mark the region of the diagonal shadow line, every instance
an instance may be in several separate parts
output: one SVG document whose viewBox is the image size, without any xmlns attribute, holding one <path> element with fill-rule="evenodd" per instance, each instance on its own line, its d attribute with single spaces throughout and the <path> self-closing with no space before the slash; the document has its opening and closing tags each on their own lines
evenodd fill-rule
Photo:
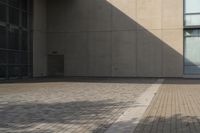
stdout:
<svg viewBox="0 0 200 133">
<path fill-rule="evenodd" d="M 97 7 L 96 4 L 94 8 L 90 9 L 90 7 L 93 3 L 98 2 L 94 0 L 87 0 L 83 2 L 89 4 L 87 5 L 91 5 L 84 8 L 89 8 L 84 10 L 88 10 L 89 14 L 93 14 L 89 16 L 93 18 L 91 18 L 91 22 L 87 22 L 87 24 L 83 24 L 90 18 L 83 13 L 80 15 L 80 18 L 76 17 L 71 18 L 76 21 L 76 25 L 85 25 L 86 29 L 79 29 L 85 32 L 89 32 L 96 31 L 91 29 L 97 26 L 104 27 L 101 29 L 97 28 L 99 32 L 112 32 L 109 34 L 115 34 L 114 42 L 111 44 L 106 44 L 110 46 L 105 46 L 105 51 L 110 52 L 109 49 L 111 47 L 113 48 L 118 47 L 114 50 L 119 50 L 120 47 L 117 41 L 121 41 L 126 48 L 125 44 L 132 43 L 136 47 L 130 46 L 134 53 L 136 53 L 132 59 L 132 61 L 137 60 L 137 62 L 135 62 L 136 72 L 133 77 L 183 77 L 183 62 L 184 58 L 182 54 L 183 51 L 177 51 L 178 48 L 175 49 L 165 42 L 164 42 L 162 31 L 165 29 L 160 28 L 151 28 L 147 29 L 132 18 L 124 11 L 112 4 L 105 0 L 101 1 L 98 1 L 99 6 L 99 10 L 105 10 L 107 11 L 91 11 Z M 76 52 L 76 50 L 73 51 L 73 48 L 78 47 L 85 47 L 78 44 L 66 44 L 70 54 L 70 51 Z M 52 37 L 53 37 L 52 33 L 59 33 L 61 34 L 67 30 L 66 27 L 58 31 L 53 31 L 49 28 L 50 29 L 48 33 Z M 76 7 L 76 5 L 80 5 L 79 1 L 68 1 L 66 4 L 69 6 Z M 166 29 L 165 31 L 169 32 L 167 36 L 171 36 L 176 35 L 176 29 Z M 73 10 L 71 8 L 70 12 L 72 14 L 68 16 L 78 15 L 83 9 L 79 12 L 78 9 Z M 177 42 L 180 43 L 183 41 L 182 38 L 172 41 L 173 45 L 175 46 Z M 79 60 L 80 59 L 72 55 L 65 55 L 70 59 L 75 59 Z M 131 39 L 122 34 L 134 34 Z M 92 24 L 97 21 L 102 21 L 107 26 L 102 26 L 101 22 L 98 22 L 98 24 Z M 73 68 L 79 67 L 72 63 L 73 64 L 67 64 Z M 61 19 L 58 21 L 62 21 L 67 24 L 68 20 Z M 98 16 L 91 12 L 98 12 Z M 133 37 L 136 42 L 131 42 Z M 180 35 L 182 30 L 179 27 Z M 88 62 L 89 59 L 85 59 L 85 62 Z M 52 15 L 48 15 L 50 19 Z M 120 72 L 123 68 L 119 68 Z M 73 23 L 70 20 L 70 25 Z M 115 58 L 115 53 L 112 53 Z M 74 31 L 70 29 L 69 32 Z M 182 45 L 177 47 L 183 47 Z M 116 62 L 119 60 L 116 58 Z M 158 17 L 154 19 L 159 19 Z M 85 50 L 85 55 L 87 52 Z M 114 69 L 110 71 L 115 71 Z M 81 76 L 79 75 L 75 74 L 77 76 Z M 97 19 L 96 21 L 93 19 Z M 65 44 L 61 44 L 65 46 Z M 111 61 L 115 62 L 115 60 Z"/>
<path fill-rule="evenodd" d="M 98 102 L 94 102 L 83 101 L 79 102 L 64 103 L 46 104 L 29 104 L 31 103 L 23 104 L 19 104 L 15 103 L 15 105 L 1 105 L 0 111 L 1 117 L 5 120 L 1 127 L 15 129 L 17 129 L 19 124 L 25 124 L 25 129 L 29 124 L 40 123 L 55 123 L 59 122 L 64 124 L 73 122 L 71 120 L 77 119 L 76 124 L 82 124 L 80 120 L 89 120 L 89 115 L 97 113 L 98 114 L 103 112 L 107 114 L 111 113 L 110 107 L 114 106 L 118 106 L 119 103 L 111 103 L 110 105 L 108 101 Z M 159 62 L 163 62 L 162 58 L 158 57 L 162 55 L 161 51 L 165 50 L 170 62 L 171 58 L 178 58 L 175 60 L 180 61 L 184 58 L 175 50 L 156 36 L 132 19 L 121 11 L 109 3 L 106 3 L 111 6 L 114 11 L 119 13 L 118 19 L 125 22 L 125 23 L 129 23 L 130 27 L 133 27 L 134 31 L 140 32 L 142 38 L 140 41 L 142 46 L 137 46 L 138 55 L 148 59 L 149 56 L 153 55 L 157 55 L 155 59 L 153 58 L 150 60 L 155 60 Z M 18 108 L 23 108 L 27 111 L 28 110 L 28 114 L 26 113 L 21 116 L 22 117 L 15 120 L 17 113 L 13 110 Z M 13 127 L 6 127 L 6 123 L 7 117 L 11 117 L 11 119 L 15 119 L 13 123 Z M 101 127 L 107 127 L 107 124 L 102 124 L 96 129 L 92 132 L 99 132 L 105 129 Z M 144 65 L 142 69 L 152 69 L 153 72 L 156 71 L 157 67 L 156 65 L 151 68 L 148 66 Z M 147 60 L 143 60 L 139 63 L 146 64 L 150 62 Z M 76 113 L 77 117 L 73 119 L 71 113 Z M 39 115 L 41 119 L 38 119 L 35 121 L 34 117 L 38 117 L 36 116 Z M 137 83 L 146 83 L 144 79 L 144 81 L 135 81 Z M 36 107 L 38 107 L 35 113 L 31 111 Z M 141 51 L 147 51 L 148 49 L 150 53 L 142 53 Z M 82 109 L 87 111 L 85 113 L 81 114 Z M 158 75 L 163 76 L 161 71 L 159 71 Z M 126 125 L 126 121 L 125 123 L 119 123 L 119 125 Z M 135 83 L 131 79 L 129 83 Z M 151 47 L 159 48 L 157 49 L 151 49 Z M 174 83 L 178 83 L 180 81 L 174 81 Z M 178 116 L 170 116 L 173 117 L 168 120 Z M 195 117 L 190 119 L 199 119 Z M 45 117 L 46 114 L 49 114 L 49 116 Z M 27 123 L 23 123 L 25 119 Z M 116 30 L 117 33 L 121 30 Z M 160 119 L 167 119 L 165 118 L 157 118 Z M 188 123 L 187 119 L 185 123 L 186 124 Z M 126 83 L 128 81 L 121 81 Z M 104 80 L 99 82 L 105 82 Z M 199 84 L 199 81 L 195 82 Z M 79 106 L 73 106 L 77 104 Z M 6 116 L 5 113 L 9 113 Z M 43 132 L 49 132 L 48 130 Z M 139 69 L 141 69 L 140 66 L 139 64 Z M 176 67 L 175 65 L 171 68 Z M 120 82 L 120 81 L 113 81 L 116 82 Z M 68 1 L 69 5 L 71 3 Z M 97 80 L 93 82 L 98 82 Z M 190 81 L 187 83 L 191 83 Z M 10 114 L 14 114 L 13 116 Z M 101 117 L 98 119 L 102 119 Z M 71 1 L 73 4 L 72 0 Z M 108 1 L 103 1 L 106 2 Z M 180 114 L 175 114 L 178 115 Z"/>
<path fill-rule="evenodd" d="M 144 74 L 148 77 L 154 77 L 152 76 L 161 77 L 175 77 L 172 75 L 177 75 L 177 77 L 182 77 L 183 71 L 183 59 L 184 59 L 183 55 L 173 48 L 170 45 L 163 41 L 162 33 L 157 33 L 161 35 L 157 36 L 150 31 L 128 15 L 125 11 L 105 0 L 97 1 L 104 4 L 100 6 L 104 6 L 112 12 L 105 13 L 104 11 L 99 17 L 98 15 L 96 18 L 98 18 L 106 16 L 111 17 L 105 20 L 112 22 L 106 27 L 111 27 L 105 30 L 113 33 L 110 34 L 117 34 L 113 40 L 118 40 L 111 43 L 113 49 L 115 47 L 121 48 L 117 43 L 118 41 L 125 44 L 130 43 L 135 46 L 130 46 L 130 49 L 133 50 L 133 53 L 136 53 L 131 60 L 137 60 L 134 65 L 137 68 L 135 77 L 142 77 Z M 23 83 L 51 82 L 103 82 L 108 83 L 106 82 L 127 83 L 152 83 L 144 79 L 140 81 L 132 78 L 116 78 L 114 79 L 106 77 L 76 77 L 78 76 L 73 77 L 69 77 L 61 78 L 53 78 L 39 79 L 27 80 L 25 81 L 21 80 L 5 81 L 8 83 L 16 82 Z M 67 8 L 69 8 L 68 12 L 72 17 L 74 12 L 79 18 L 75 17 L 76 24 L 81 26 L 84 21 L 80 21 L 83 19 L 88 19 L 88 15 L 84 16 L 84 13 L 81 13 L 82 10 L 79 11 L 75 5 L 81 5 L 80 0 L 70 0 L 66 1 L 62 0 L 57 1 L 56 3 L 51 0 L 48 0 L 48 3 L 52 3 L 52 1 L 56 11 L 61 9 L 57 8 L 61 5 Z M 53 10 L 53 14 L 47 14 L 48 18 L 52 17 L 59 21 L 63 21 L 63 23 L 67 23 L 69 19 L 65 20 L 59 19 L 57 18 L 61 18 L 60 15 L 66 15 L 63 13 L 57 14 Z M 95 0 L 84 0 L 84 6 L 88 4 L 89 9 L 83 9 L 92 14 L 93 14 L 90 9 L 91 1 L 98 2 Z M 131 34 L 135 34 L 131 39 L 120 35 L 127 31 L 127 35 Z M 198 84 L 199 82 L 197 79 L 195 82 L 188 80 L 186 80 L 185 84 Z M 177 83 L 181 84 L 183 80 L 176 80 L 176 82 L 170 82 L 173 83 Z M 163 29 L 157 29 L 152 31 L 162 32 Z M 133 38 L 137 42 L 128 42 Z M 77 65 L 72 63 L 73 68 L 77 68 Z M 69 51 L 74 51 L 70 48 L 71 44 L 66 44 L 69 45 Z M 81 56 L 76 60 L 82 61 Z M 84 32 L 90 32 L 89 28 Z M 86 24 L 90 26 L 90 21 Z M 73 56 L 67 58 L 73 59 Z M 163 83 L 165 84 L 169 83 L 169 81 Z M 81 47 L 78 43 L 77 47 Z M 88 54 L 86 50 L 84 54 Z M 88 62 L 87 58 L 84 62 Z M 78 16 L 78 14 L 81 14 L 81 17 Z M 60 32 L 55 31 L 56 34 Z M 47 33 L 51 35 L 51 32 Z M 47 9 L 48 11 L 52 9 Z M 103 11 L 99 11 L 100 13 Z M 99 30 L 103 32 L 103 30 Z M 122 52 L 122 56 L 124 56 Z M 94 14 L 93 17 L 95 18 Z M 143 72 L 140 74 L 138 73 Z M 122 40 L 119 39 L 122 38 Z"/>
<path fill-rule="evenodd" d="M 138 60 L 137 66 L 136 66 L 138 70 L 136 76 L 142 77 L 143 76 L 151 77 L 155 76 L 158 77 L 162 77 L 168 75 L 170 76 L 169 72 L 173 73 L 174 75 L 179 75 L 176 77 L 181 77 L 182 75 L 182 71 L 183 63 L 182 65 L 183 58 L 180 54 L 168 45 L 155 35 L 131 18 L 126 14 L 106 1 L 102 1 L 98 1 L 100 3 L 102 2 L 101 6 L 107 6 L 106 8 L 102 7 L 103 8 L 107 10 L 105 11 L 108 11 L 107 7 L 112 9 L 114 13 L 112 14 L 117 14 L 114 21 L 111 20 L 111 18 L 105 18 L 106 22 L 104 23 L 110 23 L 107 21 L 112 21 L 111 27 L 109 24 L 106 27 L 108 27 L 98 31 L 112 31 L 112 35 L 113 34 L 117 32 L 119 33 L 125 31 L 131 31 L 127 34 L 134 32 L 139 35 L 133 36 L 133 38 L 137 41 L 139 41 L 137 45 L 133 44 L 135 45 L 133 52 L 135 52 L 138 54 L 132 59 L 134 60 Z M 91 16 L 94 18 L 98 18 L 106 16 L 106 17 L 110 17 L 109 13 L 106 13 L 102 11 L 102 15 L 100 15 L 97 17 L 94 15 Z M 169 71 L 164 74 L 163 73 L 164 66 Z M 179 70 L 178 74 L 176 74 L 175 73 L 170 71 L 173 71 L 173 69 Z M 115 40 L 118 37 L 123 39 L 121 35 L 123 34 L 120 34 L 116 35 Z M 79 2 L 75 1 L 77 2 L 71 2 L 71 5 L 75 5 Z M 113 48 L 118 45 L 113 42 L 112 47 Z M 166 56 L 166 60 L 162 60 L 162 56 Z M 90 3 L 91 1 L 85 1 L 86 3 Z M 153 30 L 156 31 L 161 32 L 161 30 Z M 69 45 L 69 52 L 71 50 Z M 164 65 L 163 66 L 160 64 L 164 63 Z M 81 16 L 82 19 L 85 16 Z M 80 26 L 81 24 L 81 18 L 80 20 Z M 121 40 L 125 42 L 126 44 L 125 40 Z M 174 62 L 172 63 L 167 63 L 169 62 Z M 143 51 L 148 51 L 149 52 L 145 52 Z M 68 0 L 68 4 L 70 3 Z M 90 21 L 89 24 L 87 25 L 90 25 Z M 161 52 L 164 51 L 164 53 Z M 179 67 L 179 69 L 176 68 Z M 97 26 L 99 25 L 94 25 Z M 90 28 L 89 31 L 90 33 Z M 72 59 L 74 58 L 73 56 Z M 133 59 L 136 58 L 138 59 Z M 141 74 L 139 73 L 142 72 Z"/>
</svg>

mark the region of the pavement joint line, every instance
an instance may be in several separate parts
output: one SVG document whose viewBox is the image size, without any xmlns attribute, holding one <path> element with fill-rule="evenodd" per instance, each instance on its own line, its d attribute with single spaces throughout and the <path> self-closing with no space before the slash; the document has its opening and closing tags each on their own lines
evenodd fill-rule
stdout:
<svg viewBox="0 0 200 133">
<path fill-rule="evenodd" d="M 105 132 L 106 133 L 134 133 L 134 131 L 137 126 L 142 118 L 143 115 L 150 104 L 153 98 L 164 81 L 164 79 L 159 79 L 154 83 L 142 94 L 138 97 L 133 105 L 129 108 L 113 123 Z"/>
</svg>

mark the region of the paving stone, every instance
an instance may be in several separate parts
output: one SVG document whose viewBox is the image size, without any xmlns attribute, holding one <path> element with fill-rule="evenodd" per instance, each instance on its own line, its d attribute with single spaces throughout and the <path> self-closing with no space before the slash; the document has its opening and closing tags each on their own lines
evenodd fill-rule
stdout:
<svg viewBox="0 0 200 133">
<path fill-rule="evenodd" d="M 145 113 L 142 119 L 136 128 L 137 129 L 133 132 L 136 133 L 200 133 L 200 98 L 200 80 L 188 79 L 167 79 L 161 87 L 151 103 Z"/>
<path fill-rule="evenodd" d="M 114 81 L 114 83 L 111 79 L 104 82 L 58 82 L 24 83 L 0 84 L 0 133 L 55 133 L 53 132 L 60 133 L 102 133 L 129 107 L 134 103 L 135 99 L 145 91 L 156 80 L 152 79 L 133 79 L 128 82 L 124 81 Z"/>
</svg>

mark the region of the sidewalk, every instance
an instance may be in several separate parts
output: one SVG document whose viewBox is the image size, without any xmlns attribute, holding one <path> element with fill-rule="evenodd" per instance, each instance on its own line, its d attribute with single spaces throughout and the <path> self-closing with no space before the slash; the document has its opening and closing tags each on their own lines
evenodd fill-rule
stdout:
<svg viewBox="0 0 200 133">
<path fill-rule="evenodd" d="M 199 80 L 183 80 L 169 79 L 171 80 L 166 80 L 160 89 L 143 116 L 134 133 L 199 133 L 200 131 L 200 87 Z"/>
<path fill-rule="evenodd" d="M 155 81 L 155 79 L 95 79 L 68 81 L 63 80 L 51 81 L 45 81 L 41 82 L 37 81 L 20 83 L 6 83 L 0 84 L 0 133 L 70 133 L 103 133 L 126 110 L 135 103 L 136 98 L 143 94 Z"/>
</svg>

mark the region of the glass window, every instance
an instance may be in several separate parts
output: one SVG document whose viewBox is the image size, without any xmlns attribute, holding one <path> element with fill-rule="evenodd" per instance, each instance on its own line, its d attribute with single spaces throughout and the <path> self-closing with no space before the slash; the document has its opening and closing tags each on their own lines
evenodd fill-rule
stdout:
<svg viewBox="0 0 200 133">
<path fill-rule="evenodd" d="M 3 50 L 0 50 L 0 64 L 2 65 L 3 64 L 7 64 L 7 52 Z"/>
<path fill-rule="evenodd" d="M 185 13 L 200 13 L 200 0 L 185 0 Z"/>
<path fill-rule="evenodd" d="M 184 69 L 184 73 L 189 75 L 194 74 L 195 75 L 196 74 L 200 74 L 200 66 L 185 66 Z"/>
<path fill-rule="evenodd" d="M 20 66 L 10 66 L 9 65 L 8 70 L 9 77 L 17 77 L 21 76 L 21 70 Z"/>
<path fill-rule="evenodd" d="M 17 64 L 21 64 L 21 54 L 17 52 L 9 52 L 8 57 L 8 62 L 10 65 Z"/>
<path fill-rule="evenodd" d="M 200 30 L 196 30 L 198 29 L 194 30 L 186 30 L 185 33 L 185 55 L 184 53 L 185 66 L 184 68 L 185 74 L 200 74 L 200 51 L 199 53 L 200 47 Z"/>
<path fill-rule="evenodd" d="M 9 0 L 9 4 L 12 6 L 17 7 L 19 7 L 19 0 Z"/>
<path fill-rule="evenodd" d="M 19 49 L 19 31 L 16 29 L 11 29 L 9 32 L 9 49 L 17 49 L 15 50 Z"/>
<path fill-rule="evenodd" d="M 6 48 L 6 28 L 2 26 L 0 26 L 0 48 Z"/>
<path fill-rule="evenodd" d="M 7 70 L 6 66 L 2 65 L 4 66 L 0 66 L 0 78 L 5 78 L 6 76 L 6 70 Z"/>
<path fill-rule="evenodd" d="M 186 15 L 185 18 L 185 25 L 188 26 L 196 26 L 200 25 L 200 14 L 197 14 L 193 15 Z"/>
<path fill-rule="evenodd" d="M 185 42 L 186 43 L 185 48 L 185 61 L 186 65 L 195 65 L 193 66 L 199 65 L 200 67 L 200 51 L 199 53 L 200 47 L 200 37 L 186 37 Z"/>
<path fill-rule="evenodd" d="M 27 65 L 28 63 L 28 55 L 25 51 L 23 54 L 22 52 L 22 63 L 23 65 Z"/>
<path fill-rule="evenodd" d="M 0 21 L 5 22 L 6 22 L 6 5 L 0 3 Z"/>
<path fill-rule="evenodd" d="M 22 21 L 22 26 L 25 28 L 27 28 L 27 13 L 26 12 L 22 12 L 22 19 L 21 23 Z"/>
<path fill-rule="evenodd" d="M 29 76 L 33 75 L 33 65 L 30 65 L 28 68 Z"/>
<path fill-rule="evenodd" d="M 8 77 L 14 78 L 31 76 L 32 74 L 32 51 L 30 51 L 32 47 L 32 43 L 30 34 L 32 35 L 31 31 L 32 27 L 31 28 L 32 21 L 31 23 L 32 16 L 30 11 L 32 10 L 32 0 L 0 0 L 0 79 L 5 78 L 10 78 Z"/>
<path fill-rule="evenodd" d="M 33 27 L 33 21 L 32 17 L 27 18 L 29 19 L 28 24 L 29 28 L 32 29 Z M 31 34 L 31 31 L 30 32 Z M 30 35 L 30 37 L 31 37 L 31 36 Z"/>
<path fill-rule="evenodd" d="M 27 2 L 29 1 L 25 0 L 21 0 L 21 6 L 23 10 L 27 10 Z"/>
<path fill-rule="evenodd" d="M 2 2 L 6 2 L 8 0 L 0 0 Z"/>
<path fill-rule="evenodd" d="M 17 25 L 19 25 L 19 10 L 14 8 L 9 8 L 9 20 L 10 24 Z"/>
<path fill-rule="evenodd" d="M 28 66 L 24 65 L 26 66 L 22 66 L 21 70 L 22 76 L 28 76 Z"/>
<path fill-rule="evenodd" d="M 32 65 L 33 65 L 33 54 L 31 54 L 33 53 L 29 54 L 29 64 Z"/>
<path fill-rule="evenodd" d="M 33 12 L 33 0 L 29 0 L 28 3 L 29 1 L 28 5 L 29 3 L 28 8 L 29 6 L 29 12 Z"/>
<path fill-rule="evenodd" d="M 191 29 L 193 30 L 186 30 L 185 32 L 185 36 L 190 37 L 195 37 L 199 36 L 200 38 L 200 30 L 196 29 Z"/>
<path fill-rule="evenodd" d="M 3 50 L 0 50 L 0 64 L 2 65 L 3 64 L 7 64 L 7 52 Z"/>
<path fill-rule="evenodd" d="M 28 36 L 26 31 L 22 31 L 21 38 L 22 44 L 21 49 L 23 50 L 27 50 L 28 48 Z"/>
</svg>

